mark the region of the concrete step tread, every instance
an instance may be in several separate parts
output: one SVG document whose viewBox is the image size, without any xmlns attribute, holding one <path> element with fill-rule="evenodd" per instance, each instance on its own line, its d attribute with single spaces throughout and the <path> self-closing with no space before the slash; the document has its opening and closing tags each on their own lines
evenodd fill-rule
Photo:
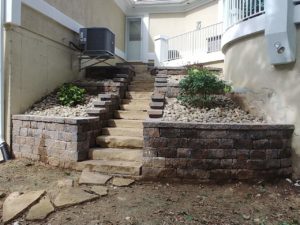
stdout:
<svg viewBox="0 0 300 225">
<path fill-rule="evenodd" d="M 138 149 L 143 147 L 143 139 L 142 135 L 141 137 L 121 136 L 103 135 L 102 136 L 98 136 L 96 139 L 96 143 L 100 146 L 104 148 L 129 148 Z"/>
<path fill-rule="evenodd" d="M 122 99 L 122 104 L 150 104 L 151 100 L 149 99 Z"/>
<path fill-rule="evenodd" d="M 117 166 L 132 167 L 141 167 L 142 165 L 142 163 L 140 162 L 121 161 L 109 160 L 89 160 L 81 162 L 83 164 L 101 165 L 113 165 Z"/>
<path fill-rule="evenodd" d="M 143 140 L 143 137 L 138 137 L 124 136 L 120 136 L 104 135 L 100 135 L 102 136 L 98 136 L 97 139 L 101 139 L 114 140 L 114 139 L 117 140 L 125 140 L 132 139 Z"/>
<path fill-rule="evenodd" d="M 141 128 L 128 128 L 112 127 L 102 128 L 102 134 L 104 135 L 121 136 L 139 137 L 142 137 L 143 135 L 143 129 Z"/>
<path fill-rule="evenodd" d="M 138 120 L 144 120 L 146 119 L 148 115 L 147 110 L 133 110 L 129 111 L 120 110 L 116 111 L 115 111 L 114 115 L 116 119 L 121 119 Z"/>
<path fill-rule="evenodd" d="M 78 170 L 82 170 L 86 168 L 88 168 L 92 171 L 99 172 L 107 174 L 119 174 L 126 175 L 139 176 L 141 173 L 142 162 L 119 161 L 109 160 L 88 160 L 86 161 L 80 162 L 76 165 Z"/>
<path fill-rule="evenodd" d="M 153 93 L 152 91 L 142 91 L 138 92 L 130 91 L 131 92 L 127 92 L 126 95 L 127 99 L 132 99 L 147 100 L 151 99 L 151 97 Z"/>
<path fill-rule="evenodd" d="M 148 110 L 150 109 L 150 105 L 148 104 L 123 104 L 125 105 L 120 105 L 120 108 L 121 110 L 130 111 L 134 110 L 139 111 L 143 111 Z"/>
<path fill-rule="evenodd" d="M 90 159 L 97 160 L 106 160 L 123 161 L 138 162 L 142 162 L 143 158 L 143 150 L 141 149 L 128 149 L 110 148 L 93 148 L 89 150 L 89 155 Z"/>
<path fill-rule="evenodd" d="M 121 119 L 112 119 L 108 121 L 108 123 L 109 127 L 113 127 L 128 128 L 143 128 L 143 120 L 137 120 Z"/>
</svg>

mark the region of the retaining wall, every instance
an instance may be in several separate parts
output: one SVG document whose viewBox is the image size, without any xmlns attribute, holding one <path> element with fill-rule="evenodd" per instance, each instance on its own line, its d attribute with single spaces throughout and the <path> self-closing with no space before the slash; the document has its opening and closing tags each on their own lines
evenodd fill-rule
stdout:
<svg viewBox="0 0 300 225">
<path fill-rule="evenodd" d="M 270 179 L 281 177 L 288 177 L 292 174 L 291 159 L 291 142 L 294 129 L 294 125 L 264 125 L 216 124 L 178 123 L 162 122 L 159 120 L 149 120 L 144 123 L 144 159 L 142 172 L 144 179 L 190 179 L 203 181 L 212 180 L 252 180 L 261 178 Z"/>
<path fill-rule="evenodd" d="M 40 161 L 55 166 L 69 168 L 71 163 L 88 159 L 88 154 L 89 148 L 95 146 L 96 137 L 101 130 L 101 122 L 98 117 L 78 118 L 48 117 L 25 115 L 14 115 L 12 121 L 13 127 L 12 136 L 13 144 L 12 142 L 13 153 L 16 158 L 28 158 L 36 161 Z"/>
</svg>

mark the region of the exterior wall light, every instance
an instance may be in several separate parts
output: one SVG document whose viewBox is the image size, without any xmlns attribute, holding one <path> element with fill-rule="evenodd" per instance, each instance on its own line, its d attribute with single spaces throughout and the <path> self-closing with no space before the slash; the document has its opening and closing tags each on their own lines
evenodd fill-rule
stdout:
<svg viewBox="0 0 300 225">
<path fill-rule="evenodd" d="M 269 0 L 265 0 L 266 20 L 266 26 L 265 33 L 267 48 L 268 53 L 271 64 L 276 65 L 286 64 L 295 62 L 296 58 L 296 48 L 297 44 L 296 39 L 297 36 L 296 27 L 294 20 L 294 16 L 295 6 L 292 0 L 279 1 Z"/>
<path fill-rule="evenodd" d="M 285 47 L 283 46 L 282 45 L 280 42 L 275 42 L 274 46 L 275 46 L 276 49 L 278 54 L 283 54 L 285 50 Z"/>
</svg>

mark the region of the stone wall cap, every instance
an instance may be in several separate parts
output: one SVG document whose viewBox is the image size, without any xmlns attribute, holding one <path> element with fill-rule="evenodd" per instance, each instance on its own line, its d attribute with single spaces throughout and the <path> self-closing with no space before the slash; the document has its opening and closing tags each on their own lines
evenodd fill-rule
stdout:
<svg viewBox="0 0 300 225">
<path fill-rule="evenodd" d="M 12 118 L 13 120 L 32 121 L 43 122 L 67 124 L 82 124 L 86 123 L 95 122 L 99 120 L 99 118 L 97 117 L 69 117 L 71 118 L 64 117 L 44 116 L 30 115 L 21 114 L 17 115 L 13 115 Z"/>
<path fill-rule="evenodd" d="M 192 123 L 177 122 L 161 121 L 161 119 L 147 119 L 147 120 L 143 122 L 144 128 L 172 128 L 193 129 L 218 129 L 222 130 L 226 129 L 235 130 L 267 130 L 265 129 L 272 130 L 294 130 L 295 126 L 292 124 L 237 124 L 231 123 L 233 124 L 227 123 L 196 123 L 190 122 Z"/>
</svg>

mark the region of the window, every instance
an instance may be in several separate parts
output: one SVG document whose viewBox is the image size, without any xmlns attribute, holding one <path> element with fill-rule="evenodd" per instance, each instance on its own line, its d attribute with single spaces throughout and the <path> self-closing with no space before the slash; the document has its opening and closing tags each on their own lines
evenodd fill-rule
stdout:
<svg viewBox="0 0 300 225">
<path fill-rule="evenodd" d="M 139 19 L 135 20 L 133 20 L 129 21 L 129 41 L 141 41 L 141 20 Z"/>
</svg>

